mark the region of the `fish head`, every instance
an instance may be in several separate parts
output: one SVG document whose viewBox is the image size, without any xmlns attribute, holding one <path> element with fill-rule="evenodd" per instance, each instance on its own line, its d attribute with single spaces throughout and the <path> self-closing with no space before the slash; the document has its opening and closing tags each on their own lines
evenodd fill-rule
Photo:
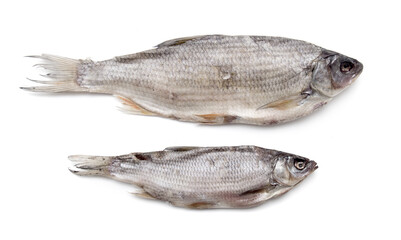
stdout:
<svg viewBox="0 0 401 240">
<path fill-rule="evenodd" d="M 275 165 L 273 171 L 273 177 L 276 182 L 285 186 L 293 186 L 299 183 L 317 169 L 318 167 L 316 162 L 300 156 L 289 154 L 280 155 L 276 158 Z"/>
<path fill-rule="evenodd" d="M 335 52 L 327 50 L 324 50 L 319 57 L 315 66 L 313 70 L 311 87 L 318 92 L 323 95 L 330 98 L 335 96 L 341 92 L 354 82 L 358 77 L 361 73 L 363 69 L 363 64 L 358 61 L 357 60 Z"/>
</svg>

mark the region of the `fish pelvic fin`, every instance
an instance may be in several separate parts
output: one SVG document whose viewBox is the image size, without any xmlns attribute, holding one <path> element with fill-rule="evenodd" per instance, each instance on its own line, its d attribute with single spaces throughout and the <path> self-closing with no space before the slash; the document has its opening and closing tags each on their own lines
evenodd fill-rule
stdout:
<svg viewBox="0 0 401 240">
<path fill-rule="evenodd" d="M 74 165 L 68 169 L 72 172 L 72 173 L 83 176 L 91 175 L 96 176 L 110 176 L 109 167 L 113 159 L 113 157 L 96 156 L 80 155 L 73 155 L 68 157 L 70 161 L 74 162 Z"/>
<path fill-rule="evenodd" d="M 176 207 L 194 209 L 203 209 L 222 208 L 227 208 L 214 202 L 204 201 L 185 202 L 181 201 L 169 201 L 170 204 Z"/>
<path fill-rule="evenodd" d="M 233 115 L 229 115 L 216 113 L 210 113 L 212 114 L 207 114 L 195 115 L 200 118 L 199 121 L 200 122 L 206 124 L 226 124 L 235 122 L 239 117 Z"/>
<path fill-rule="evenodd" d="M 212 202 L 196 202 L 189 204 L 185 206 L 185 207 L 193 209 L 204 209 L 215 208 L 216 206 L 216 204 Z"/>
<path fill-rule="evenodd" d="M 157 114 L 147 110 L 136 103 L 132 100 L 123 96 L 117 95 L 113 95 L 115 96 L 121 101 L 122 105 L 123 106 L 119 107 L 120 110 L 126 113 L 138 115 L 146 115 L 150 116 L 157 115 Z"/>
<path fill-rule="evenodd" d="M 86 61 L 87 62 L 92 60 L 78 60 L 69 58 L 46 54 L 30 56 L 26 57 L 37 58 L 42 62 L 33 66 L 35 66 L 44 69 L 46 73 L 41 76 L 50 80 L 39 80 L 27 79 L 40 85 L 27 87 L 20 87 L 21 89 L 36 92 L 50 92 L 54 93 L 61 92 L 87 92 L 90 90 L 88 88 L 80 86 L 77 81 L 79 75 L 78 71 L 82 63 Z"/>
</svg>

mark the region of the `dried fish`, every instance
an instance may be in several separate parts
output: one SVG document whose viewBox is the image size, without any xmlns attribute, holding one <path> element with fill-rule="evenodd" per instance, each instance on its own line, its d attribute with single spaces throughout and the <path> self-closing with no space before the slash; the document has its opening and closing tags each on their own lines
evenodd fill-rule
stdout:
<svg viewBox="0 0 401 240">
<path fill-rule="evenodd" d="M 253 146 L 237 146 L 233 147 L 171 147 L 162 151 L 142 153 L 133 153 L 126 155 L 110 157 L 100 156 L 89 156 L 77 155 L 68 157 L 76 163 L 70 170 L 74 173 L 80 175 L 96 175 L 110 178 L 135 185 L 139 190 L 134 194 L 141 197 L 166 201 L 178 207 L 197 208 L 245 208 L 257 206 L 274 197 L 279 196 L 287 192 L 313 172 L 317 167 L 316 162 L 300 156 Z"/>
<path fill-rule="evenodd" d="M 278 37 L 206 35 L 202 36 L 174 39 L 160 44 L 154 49 L 108 60 L 96 62 L 91 60 L 77 60 L 44 54 L 38 57 L 44 61 L 40 66 L 47 70 L 50 81 L 36 81 L 45 85 L 22 88 L 28 90 L 42 92 L 86 92 L 112 94 L 121 99 L 125 110 L 130 113 L 146 115 L 153 115 L 186 121 L 215 124 L 238 123 L 264 125 L 281 123 L 296 119 L 309 114 L 324 105 L 351 84 L 362 73 L 363 65 L 356 60 L 303 41 Z"/>
</svg>

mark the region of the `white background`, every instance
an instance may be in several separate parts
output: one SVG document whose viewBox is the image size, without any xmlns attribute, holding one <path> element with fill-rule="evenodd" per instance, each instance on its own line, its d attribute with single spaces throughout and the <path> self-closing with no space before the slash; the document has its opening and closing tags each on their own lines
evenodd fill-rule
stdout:
<svg viewBox="0 0 401 240">
<path fill-rule="evenodd" d="M 0 8 L 1 40 L 1 108 L 0 239 L 351 239 L 400 239 L 400 133 L 400 93 L 401 89 L 400 68 L 400 8 L 395 1 L 240 1 L 109 1 L 34 1 L 3 1 Z M 24 77 L 35 77 L 31 61 L 22 56 L 34 54 L 48 53 L 75 58 L 105 59 L 148 49 L 165 40 L 201 34 L 254 35 L 281 36 L 304 40 L 358 59 L 364 64 L 364 71 L 355 83 L 321 110 L 303 119 L 279 126 L 261 127 L 240 125 L 220 126 L 205 126 L 154 117 L 128 115 L 115 110 L 120 103 L 110 95 L 38 94 L 22 91 L 17 87 L 31 85 Z M 290 192 L 257 208 L 241 210 L 190 210 L 172 207 L 166 203 L 136 198 L 129 193 L 133 188 L 129 185 L 102 178 L 78 177 L 69 172 L 67 156 L 73 154 L 118 155 L 136 151 L 160 150 L 168 146 L 182 145 L 213 146 L 242 144 L 282 150 L 308 157 L 318 162 L 320 168 Z"/>
</svg>

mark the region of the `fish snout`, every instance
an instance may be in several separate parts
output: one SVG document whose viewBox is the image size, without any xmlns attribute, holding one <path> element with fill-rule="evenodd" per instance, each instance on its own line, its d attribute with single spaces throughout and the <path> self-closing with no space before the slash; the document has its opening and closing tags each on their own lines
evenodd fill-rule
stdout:
<svg viewBox="0 0 401 240">
<path fill-rule="evenodd" d="M 316 162 L 312 160 L 310 161 L 311 167 L 310 168 L 311 170 L 310 171 L 312 172 L 316 170 L 317 168 L 318 170 L 318 166 Z"/>
</svg>

